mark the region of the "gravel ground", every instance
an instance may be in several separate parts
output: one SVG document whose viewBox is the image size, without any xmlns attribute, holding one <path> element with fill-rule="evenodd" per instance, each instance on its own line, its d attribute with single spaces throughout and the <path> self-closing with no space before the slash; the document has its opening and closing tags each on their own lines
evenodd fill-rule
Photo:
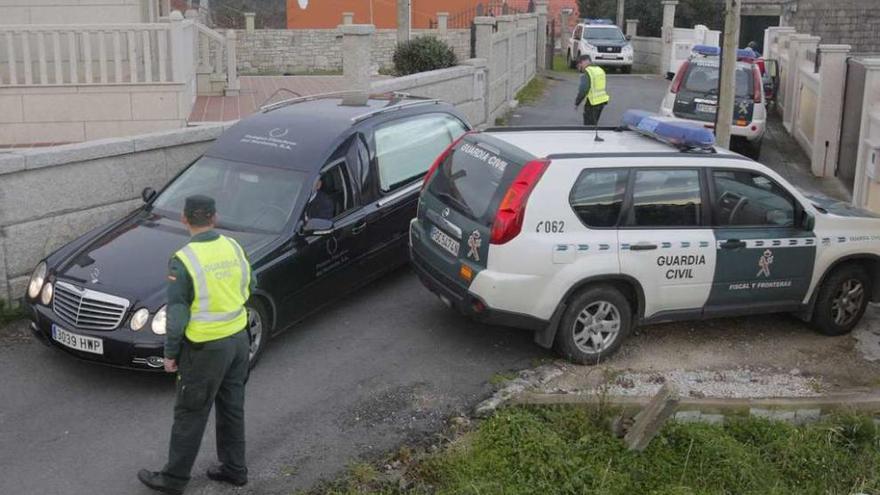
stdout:
<svg viewBox="0 0 880 495">
<path fill-rule="evenodd" d="M 675 383 L 684 395 L 695 397 L 752 398 L 817 396 L 825 393 L 868 389 L 880 387 L 880 306 L 872 305 L 859 325 L 850 336 L 828 337 L 816 333 L 804 323 L 788 315 L 773 315 L 688 322 L 643 327 L 626 341 L 620 351 L 605 363 L 594 367 L 559 364 L 563 371 L 562 375 L 535 388 L 539 391 L 553 393 L 605 393 L 623 396 L 651 396 L 667 381 Z"/>
</svg>

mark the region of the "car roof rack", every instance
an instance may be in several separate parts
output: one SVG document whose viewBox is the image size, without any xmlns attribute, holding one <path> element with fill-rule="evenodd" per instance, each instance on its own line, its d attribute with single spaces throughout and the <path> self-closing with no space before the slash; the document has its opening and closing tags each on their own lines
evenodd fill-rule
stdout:
<svg viewBox="0 0 880 495">
<path fill-rule="evenodd" d="M 394 96 L 400 98 L 395 100 L 390 100 L 389 105 L 355 116 L 350 120 L 354 123 L 359 122 L 367 118 L 377 115 L 392 111 L 397 111 L 406 108 L 423 105 L 433 105 L 440 104 L 442 100 L 418 97 L 413 97 L 404 93 L 395 93 Z M 400 101 L 406 98 L 415 98 L 408 101 Z"/>
<path fill-rule="evenodd" d="M 303 102 L 348 95 L 349 94 L 357 93 L 360 91 L 351 90 L 347 90 L 330 92 L 313 94 L 304 96 L 286 88 L 280 88 L 267 98 L 264 103 L 260 108 L 260 112 L 266 112 L 287 106 Z M 266 101 L 268 101 L 280 92 L 288 92 L 299 95 L 297 97 L 291 98 L 268 104 L 265 104 Z"/>
</svg>

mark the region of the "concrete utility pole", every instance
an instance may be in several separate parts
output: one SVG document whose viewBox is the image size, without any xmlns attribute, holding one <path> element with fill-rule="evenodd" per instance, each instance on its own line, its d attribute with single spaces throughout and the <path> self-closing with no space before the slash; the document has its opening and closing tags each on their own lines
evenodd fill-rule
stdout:
<svg viewBox="0 0 880 495">
<path fill-rule="evenodd" d="M 411 0 L 397 0 L 397 42 L 402 43 L 410 40 L 411 32 L 410 28 L 411 14 L 410 12 L 411 8 Z"/>
<path fill-rule="evenodd" d="M 720 83 L 715 126 L 716 144 L 721 147 L 729 148 L 735 100 L 735 75 L 737 60 L 737 53 L 740 25 L 741 4 L 742 0 L 725 0 L 725 18 L 724 22 L 721 60 Z"/>
<path fill-rule="evenodd" d="M 623 30 L 625 27 L 625 0 L 618 0 L 617 11 L 617 16 L 616 21 L 618 26 Z"/>
</svg>

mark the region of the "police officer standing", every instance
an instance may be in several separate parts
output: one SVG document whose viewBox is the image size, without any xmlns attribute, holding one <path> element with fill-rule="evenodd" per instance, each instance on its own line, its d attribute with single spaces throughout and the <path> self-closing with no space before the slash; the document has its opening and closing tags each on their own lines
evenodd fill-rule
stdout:
<svg viewBox="0 0 880 495">
<path fill-rule="evenodd" d="M 214 232 L 216 215 L 214 199 L 198 195 L 186 198 L 182 221 L 188 228 L 192 237 L 189 243 L 176 253 L 170 262 L 168 282 L 167 330 L 165 348 L 165 371 L 177 373 L 177 391 L 168 462 L 160 473 L 141 469 L 137 478 L 147 486 L 162 493 L 181 494 L 187 485 L 212 406 L 216 404 L 216 437 L 219 466 L 209 469 L 207 474 L 210 479 L 240 486 L 246 484 L 244 408 L 245 385 L 249 368 L 249 339 L 245 329 L 248 321 L 245 304 L 255 284 L 250 266 L 243 250 L 237 242 Z"/>
<path fill-rule="evenodd" d="M 590 55 L 580 55 L 578 62 L 578 69 L 581 73 L 580 83 L 575 103 L 575 109 L 584 101 L 583 122 L 585 126 L 597 126 L 603 109 L 610 99 L 610 97 L 606 91 L 606 76 L 604 71 L 600 66 L 592 65 Z"/>
</svg>

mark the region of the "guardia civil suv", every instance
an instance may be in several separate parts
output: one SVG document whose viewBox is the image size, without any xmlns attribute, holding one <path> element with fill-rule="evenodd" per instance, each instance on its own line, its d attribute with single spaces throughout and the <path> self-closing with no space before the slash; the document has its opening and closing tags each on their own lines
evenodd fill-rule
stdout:
<svg viewBox="0 0 880 495">
<path fill-rule="evenodd" d="M 428 173 L 410 231 L 411 260 L 424 285 L 456 310 L 486 322 L 530 329 L 541 346 L 553 346 L 570 361 L 593 364 L 615 352 L 636 325 L 734 315 L 793 312 L 827 336 L 848 333 L 862 317 L 869 300 L 880 301 L 880 218 L 835 201 L 805 196 L 769 168 L 724 149 L 715 148 L 712 133 L 700 125 L 632 111 L 624 115 L 625 127 L 595 131 L 581 128 L 500 128 L 464 135 L 440 156 Z"/>
</svg>

